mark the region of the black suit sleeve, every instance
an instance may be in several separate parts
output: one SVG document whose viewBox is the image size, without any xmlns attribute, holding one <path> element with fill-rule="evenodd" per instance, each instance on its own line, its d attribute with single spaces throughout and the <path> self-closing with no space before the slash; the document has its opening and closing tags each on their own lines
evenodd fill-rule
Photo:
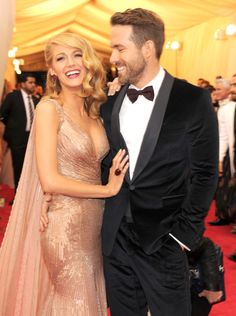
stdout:
<svg viewBox="0 0 236 316">
<path fill-rule="evenodd" d="M 104 126 L 110 147 L 113 147 L 112 146 L 111 133 L 111 119 L 113 107 L 114 104 L 118 94 L 113 95 L 115 96 L 109 96 L 106 103 L 103 104 L 100 109 L 100 115 L 103 121 Z M 113 153 L 112 152 L 111 148 L 110 148 L 109 152 L 105 158 L 103 160 L 101 165 L 102 175 L 102 183 L 105 184 L 107 183 L 109 175 L 109 170 L 112 164 Z"/>
<path fill-rule="evenodd" d="M 219 149 L 218 138 L 218 129 L 217 118 L 210 100 L 210 96 L 207 92 L 202 90 L 194 104 L 191 121 L 189 123 L 187 137 L 189 152 L 190 179 L 187 196 L 182 207 L 182 212 L 177 223 L 175 224 L 171 233 L 178 239 L 192 250 L 195 248 L 199 241 L 204 230 L 204 218 L 208 212 L 209 206 L 213 198 L 216 189 L 218 177 L 218 153 Z"/>
</svg>

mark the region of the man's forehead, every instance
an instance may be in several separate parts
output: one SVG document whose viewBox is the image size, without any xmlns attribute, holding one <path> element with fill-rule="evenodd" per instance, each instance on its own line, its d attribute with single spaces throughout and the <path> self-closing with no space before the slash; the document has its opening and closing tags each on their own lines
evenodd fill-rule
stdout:
<svg viewBox="0 0 236 316">
<path fill-rule="evenodd" d="M 31 82 L 34 81 L 35 83 L 36 79 L 33 77 L 27 77 L 27 81 L 29 82 L 30 80 Z"/>
<path fill-rule="evenodd" d="M 231 79 L 231 83 L 236 83 L 236 76 L 233 76 Z"/>
</svg>

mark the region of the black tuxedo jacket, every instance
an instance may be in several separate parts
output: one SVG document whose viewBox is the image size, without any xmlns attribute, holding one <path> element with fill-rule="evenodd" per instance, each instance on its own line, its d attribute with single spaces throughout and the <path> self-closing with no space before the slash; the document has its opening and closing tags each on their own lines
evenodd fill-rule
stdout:
<svg viewBox="0 0 236 316">
<path fill-rule="evenodd" d="M 156 100 L 143 140 L 132 180 L 126 175 L 123 185 L 119 193 L 115 196 L 106 200 L 102 231 L 103 251 L 106 256 L 110 254 L 123 216 L 130 205 L 135 227 L 143 250 L 148 254 L 155 252 L 160 247 L 170 232 L 178 239 L 191 249 L 197 245 L 204 230 L 203 220 L 207 212 L 215 191 L 218 177 L 217 171 L 218 167 L 218 132 L 216 115 L 213 109 L 208 91 L 194 86 L 181 80 L 174 78 L 166 72 L 165 77 Z M 118 95 L 110 98 L 101 108 L 101 115 L 103 119 L 110 145 L 110 152 L 103 162 L 103 181 L 106 182 L 106 173 L 113 157 L 120 148 L 127 148 L 120 131 L 119 122 L 119 111 L 128 86 L 124 86 Z"/>
<path fill-rule="evenodd" d="M 1 106 L 0 111 L 0 115 L 1 119 L 5 126 L 4 139 L 7 141 L 10 148 L 25 147 L 27 144 L 29 133 L 25 131 L 26 127 L 27 119 L 24 102 L 21 91 L 19 90 L 15 90 L 7 95 Z M 35 107 L 39 100 L 32 95 L 33 102 Z"/>
</svg>

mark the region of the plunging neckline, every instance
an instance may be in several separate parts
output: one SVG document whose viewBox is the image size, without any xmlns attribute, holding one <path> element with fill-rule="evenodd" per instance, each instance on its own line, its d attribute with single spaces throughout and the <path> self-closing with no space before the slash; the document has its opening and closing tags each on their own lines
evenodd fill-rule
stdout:
<svg viewBox="0 0 236 316">
<path fill-rule="evenodd" d="M 91 136 L 88 132 L 81 128 L 79 124 L 74 121 L 69 115 L 69 114 L 65 112 L 62 106 L 61 107 L 64 114 L 70 122 L 73 128 L 77 131 L 78 131 L 86 137 L 90 142 L 94 152 L 97 160 L 100 160 L 100 156 L 98 151 L 93 140 Z"/>
</svg>

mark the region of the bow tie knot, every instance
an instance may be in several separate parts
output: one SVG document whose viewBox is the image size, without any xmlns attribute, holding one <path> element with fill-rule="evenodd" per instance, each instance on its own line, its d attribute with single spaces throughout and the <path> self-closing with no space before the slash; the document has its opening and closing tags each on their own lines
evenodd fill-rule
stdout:
<svg viewBox="0 0 236 316">
<path fill-rule="evenodd" d="M 148 86 L 142 90 L 137 90 L 132 88 L 127 90 L 127 95 L 131 102 L 134 103 L 137 99 L 139 95 L 143 95 L 146 98 L 151 101 L 154 99 L 154 91 L 152 86 Z"/>
</svg>

